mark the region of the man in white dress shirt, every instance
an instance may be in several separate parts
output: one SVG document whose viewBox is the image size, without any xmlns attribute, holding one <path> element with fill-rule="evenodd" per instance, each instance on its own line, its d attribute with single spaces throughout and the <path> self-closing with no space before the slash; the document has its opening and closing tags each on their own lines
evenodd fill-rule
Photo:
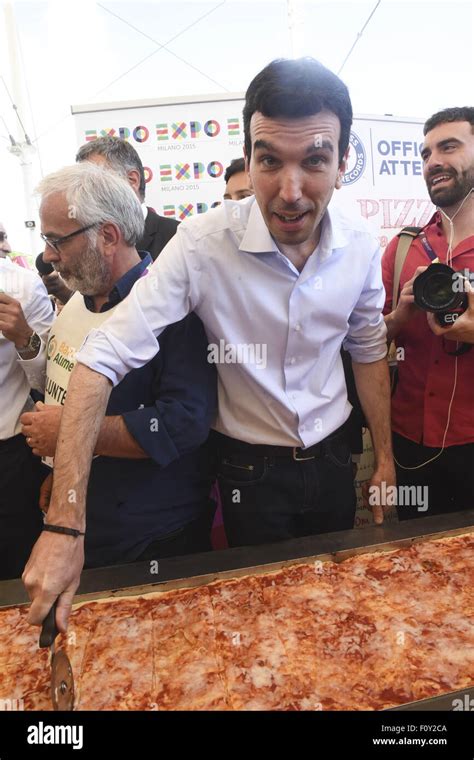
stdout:
<svg viewBox="0 0 474 760">
<path fill-rule="evenodd" d="M 46 364 L 45 342 L 53 319 L 52 304 L 38 275 L 14 264 L 10 260 L 0 256 L 0 535 L 0 580 L 20 576 L 33 546 L 41 530 L 41 515 L 38 504 L 40 483 L 42 478 L 41 461 L 33 455 L 20 431 L 20 417 L 23 412 L 32 409 L 34 405 L 30 395 L 30 388 L 42 389 Z"/>
<path fill-rule="evenodd" d="M 217 444 L 226 529 L 232 545 L 254 543 L 352 527 L 355 507 L 350 451 L 344 429 L 350 413 L 340 352 L 342 343 L 351 354 L 358 394 L 374 441 L 376 465 L 370 485 L 394 484 L 389 412 L 389 384 L 386 360 L 386 331 L 381 311 L 384 303 L 379 246 L 361 221 L 349 221 L 328 206 L 334 190 L 342 184 L 353 112 L 346 86 L 331 72 L 312 59 L 274 61 L 249 84 L 244 111 L 245 154 L 255 196 L 239 202 L 226 201 L 216 210 L 182 223 L 146 279 L 139 282 L 102 328 L 91 332 L 78 354 L 61 423 L 54 487 L 47 520 L 62 533 L 44 532 L 35 546 L 23 578 L 33 602 L 28 620 L 39 625 L 58 596 L 57 623 L 64 631 L 83 563 L 84 504 L 91 457 L 110 391 L 128 371 L 147 362 L 156 350 L 156 337 L 169 325 L 193 310 L 203 321 L 209 342 L 209 361 L 216 362 L 219 378 L 219 411 L 213 427 Z M 72 464 L 65 440 L 81 441 Z M 380 504 L 373 511 L 377 522 L 384 520 Z"/>
</svg>

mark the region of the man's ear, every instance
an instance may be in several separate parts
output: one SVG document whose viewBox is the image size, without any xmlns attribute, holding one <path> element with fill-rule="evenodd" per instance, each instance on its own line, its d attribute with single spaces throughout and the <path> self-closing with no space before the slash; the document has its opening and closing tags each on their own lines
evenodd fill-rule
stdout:
<svg viewBox="0 0 474 760">
<path fill-rule="evenodd" d="M 350 149 L 349 145 L 343 157 L 343 158 L 339 165 L 338 170 L 335 186 L 336 189 L 340 189 L 343 183 L 344 175 L 346 171 L 348 158 Z"/>
<path fill-rule="evenodd" d="M 108 254 L 113 253 L 115 248 L 119 243 L 122 236 L 118 226 L 111 222 L 106 222 L 108 223 L 103 224 L 99 233 L 103 237 L 105 249 L 105 253 Z"/>
<path fill-rule="evenodd" d="M 140 178 L 140 174 L 138 170 L 132 169 L 127 172 L 128 181 L 137 196 L 139 196 Z"/>
</svg>

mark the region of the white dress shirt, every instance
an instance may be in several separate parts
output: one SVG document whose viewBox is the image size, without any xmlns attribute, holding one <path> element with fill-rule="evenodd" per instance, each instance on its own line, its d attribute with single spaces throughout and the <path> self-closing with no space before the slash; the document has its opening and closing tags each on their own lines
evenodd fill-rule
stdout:
<svg viewBox="0 0 474 760">
<path fill-rule="evenodd" d="M 151 360 L 156 351 L 156 338 L 168 324 L 181 320 L 191 310 L 203 321 L 212 350 L 207 358 L 219 358 L 219 409 L 214 428 L 233 438 L 252 443 L 309 447 L 337 429 L 351 414 L 340 353 L 342 341 L 356 362 L 370 363 L 382 359 L 386 353 L 386 329 L 381 313 L 385 296 L 382 282 L 379 246 L 362 220 L 349 220 L 334 208 L 325 213 L 320 242 L 300 273 L 280 251 L 268 231 L 254 196 L 239 202 L 227 201 L 208 213 L 185 221 L 151 268 L 148 277 L 142 278 L 101 328 L 90 332 L 77 356 L 78 361 L 105 375 L 116 385 L 127 372 Z"/>
<path fill-rule="evenodd" d="M 54 317 L 53 308 L 45 287 L 37 273 L 23 268 L 6 259 L 0 258 L 0 290 L 19 301 L 30 328 L 40 336 L 42 340 L 40 351 L 34 359 L 22 360 L 17 353 L 14 343 L 7 340 L 0 331 L 0 440 L 5 440 L 19 433 L 21 427 L 19 420 L 21 414 L 33 408 L 33 402 L 29 395 L 31 387 L 40 390 L 44 389 L 46 360 L 46 344 L 50 327 Z"/>
</svg>

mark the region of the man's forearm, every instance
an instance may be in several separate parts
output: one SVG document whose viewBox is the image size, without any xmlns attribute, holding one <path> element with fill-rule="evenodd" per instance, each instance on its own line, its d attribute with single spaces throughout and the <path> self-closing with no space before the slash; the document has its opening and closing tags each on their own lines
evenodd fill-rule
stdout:
<svg viewBox="0 0 474 760">
<path fill-rule="evenodd" d="M 357 392 L 371 433 L 376 463 L 380 465 L 392 461 L 391 423 L 390 418 L 390 385 L 388 367 L 386 358 L 376 362 L 368 363 L 360 363 L 352 362 Z"/>
<path fill-rule="evenodd" d="M 143 450 L 128 430 L 122 416 L 110 416 L 103 419 L 96 445 L 94 453 L 97 455 L 131 459 L 148 459 L 149 455 Z"/>
<path fill-rule="evenodd" d="M 384 317 L 385 324 L 387 329 L 387 343 L 389 346 L 396 337 L 399 332 L 402 326 L 399 321 L 398 317 L 396 315 L 396 311 L 392 311 L 392 312 Z"/>
<path fill-rule="evenodd" d="M 66 401 L 62 415 L 55 458 L 54 485 L 48 515 L 48 523 L 85 530 L 85 508 L 87 488 L 91 461 L 94 449 L 112 387 L 108 378 L 78 363 L 71 376 Z"/>
</svg>

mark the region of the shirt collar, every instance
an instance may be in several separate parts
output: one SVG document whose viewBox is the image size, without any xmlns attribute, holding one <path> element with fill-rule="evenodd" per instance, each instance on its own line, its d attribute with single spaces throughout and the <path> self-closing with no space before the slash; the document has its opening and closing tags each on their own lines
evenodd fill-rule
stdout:
<svg viewBox="0 0 474 760">
<path fill-rule="evenodd" d="M 238 250 L 254 253 L 279 252 L 278 246 L 272 237 L 267 227 L 257 201 L 255 200 L 250 211 L 246 229 Z M 326 258 L 337 248 L 345 247 L 348 243 L 347 238 L 341 225 L 337 223 L 337 211 L 328 207 L 321 222 L 321 234 L 318 246 L 318 251 L 321 261 Z"/>
<path fill-rule="evenodd" d="M 250 210 L 246 228 L 241 242 L 239 246 L 239 250 L 253 253 L 278 252 L 278 248 L 267 227 L 257 201 L 255 199 Z"/>
<path fill-rule="evenodd" d="M 141 203 L 142 215 L 143 213 L 143 219 L 146 220 L 148 213 L 149 210 L 145 203 L 143 203 L 145 202 Z"/>
<path fill-rule="evenodd" d="M 153 262 L 149 253 L 145 251 L 138 251 L 141 261 L 135 265 L 122 276 L 117 282 L 109 294 L 109 300 L 101 307 L 100 312 L 107 311 L 119 303 L 127 297 L 136 281 L 141 277 L 145 275 L 147 269 Z M 84 302 L 88 311 L 94 311 L 94 300 L 92 296 L 84 295 Z"/>
</svg>

